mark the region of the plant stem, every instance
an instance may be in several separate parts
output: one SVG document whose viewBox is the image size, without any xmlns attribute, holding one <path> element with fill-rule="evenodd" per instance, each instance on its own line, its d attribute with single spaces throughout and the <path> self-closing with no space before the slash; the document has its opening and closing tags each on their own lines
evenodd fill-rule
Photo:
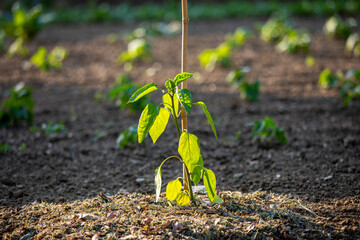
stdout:
<svg viewBox="0 0 360 240">
<path fill-rule="evenodd" d="M 180 128 L 178 122 L 176 114 L 178 113 L 175 112 L 174 99 L 174 94 L 173 96 L 169 95 L 171 96 L 172 104 L 173 114 L 174 112 L 173 119 L 174 123 L 176 127 L 178 134 L 179 139 L 181 135 L 181 133 Z"/>
</svg>

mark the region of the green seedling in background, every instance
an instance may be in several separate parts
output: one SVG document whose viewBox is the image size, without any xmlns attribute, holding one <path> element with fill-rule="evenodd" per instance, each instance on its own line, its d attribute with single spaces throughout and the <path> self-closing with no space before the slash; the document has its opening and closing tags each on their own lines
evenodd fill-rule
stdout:
<svg viewBox="0 0 360 240">
<path fill-rule="evenodd" d="M 250 70 L 250 68 L 248 67 L 242 67 L 230 72 L 227 77 L 226 80 L 231 85 L 239 90 L 241 98 L 245 100 L 253 101 L 253 102 L 258 100 L 259 95 L 260 91 L 260 83 L 257 79 L 254 83 L 249 82 L 249 81 L 246 75 Z"/>
<path fill-rule="evenodd" d="M 126 129 L 120 133 L 117 139 L 116 144 L 119 147 L 125 147 L 135 143 L 136 142 L 138 138 L 137 129 L 138 127 L 135 125 Z"/>
<path fill-rule="evenodd" d="M 248 37 L 252 36 L 252 33 L 248 30 L 241 28 L 237 28 L 233 34 L 226 34 L 226 41 L 220 44 L 217 48 L 211 49 L 206 49 L 201 52 L 198 57 L 200 63 L 203 67 L 209 71 L 211 71 L 215 68 L 216 64 L 220 64 L 221 67 L 231 67 L 231 56 L 233 52 L 236 48 L 240 48 L 245 42 Z"/>
<path fill-rule="evenodd" d="M 57 133 L 66 133 L 67 131 L 67 130 L 63 122 L 55 123 L 54 123 L 50 121 L 48 124 L 44 123 L 41 125 L 41 129 L 44 131 L 46 136 L 48 136 Z"/>
<path fill-rule="evenodd" d="M 9 21 L 0 21 L 0 29 L 4 29 L 3 30 L 6 36 L 16 40 L 10 45 L 8 51 L 7 56 L 11 57 L 15 55 L 26 56 L 28 55 L 28 51 L 24 43 L 32 39 L 48 24 L 53 21 L 55 16 L 51 14 L 43 14 L 43 9 L 41 5 L 37 5 L 29 10 L 22 8 L 19 3 L 15 3 L 12 8 L 12 19 Z"/>
<path fill-rule="evenodd" d="M 357 24 L 355 19 L 351 18 L 348 18 L 345 22 L 340 16 L 336 15 L 331 17 L 326 21 L 326 22 L 323 28 L 324 33 L 329 37 L 332 38 L 347 39 L 350 35 Z"/>
<path fill-rule="evenodd" d="M 280 128 L 277 127 L 275 123 L 271 118 L 267 117 L 265 117 L 263 121 L 257 121 L 251 122 L 247 125 L 252 126 L 253 126 L 252 133 L 253 137 L 253 141 L 254 141 L 259 138 L 262 144 L 266 139 L 266 141 L 270 141 L 271 139 L 275 137 L 280 143 L 284 144 L 288 144 L 288 141 L 285 135 L 285 133 L 284 129 Z"/>
<path fill-rule="evenodd" d="M 8 153 L 6 152 L 10 151 L 11 148 L 9 144 L 0 144 L 0 153 Z"/>
<path fill-rule="evenodd" d="M 360 57 L 360 35 L 357 33 L 352 33 L 347 39 L 345 47 L 345 52 L 350 54 L 351 55 L 356 57 Z"/>
<path fill-rule="evenodd" d="M 198 138 L 194 135 L 185 130 L 181 132 L 179 126 L 178 119 L 181 111 L 185 111 L 190 116 L 193 105 L 199 105 L 203 110 L 217 139 L 217 135 L 212 117 L 208 111 L 206 105 L 202 102 L 194 102 L 191 94 L 188 89 L 179 89 L 178 85 L 192 76 L 193 74 L 185 72 L 177 75 L 174 79 L 168 79 L 165 83 L 165 89 L 158 88 L 157 84 L 151 83 L 146 85 L 137 90 L 129 99 L 129 103 L 135 102 L 144 96 L 152 92 L 159 90 L 163 93 L 162 103 L 158 105 L 149 103 L 143 111 L 139 120 L 138 129 L 138 143 L 144 142 L 145 136 L 149 133 L 154 144 L 164 131 L 171 116 L 171 118 L 176 128 L 178 134 L 179 140 L 178 152 L 180 156 L 171 156 L 165 159 L 155 171 L 155 178 L 156 200 L 157 202 L 160 195 L 162 183 L 161 168 L 166 161 L 170 159 L 176 159 L 182 162 L 188 178 L 186 181 L 180 177 L 168 183 L 166 190 L 166 196 L 169 201 L 176 200 L 177 204 L 181 206 L 186 205 L 195 200 L 191 182 L 197 186 L 202 178 L 210 201 L 214 203 L 220 203 L 223 201 L 216 193 L 216 179 L 214 174 L 211 170 L 204 168 L 203 159 L 200 153 L 200 146 Z M 185 185 L 187 181 L 190 185 L 182 187 L 181 179 Z"/>
<path fill-rule="evenodd" d="M 6 36 L 4 31 L 1 29 L 0 30 L 0 54 L 5 51 L 7 45 L 6 42 L 5 36 Z"/>
<path fill-rule="evenodd" d="M 33 123 L 34 113 L 33 115 L 34 101 L 32 95 L 32 89 L 25 87 L 24 83 L 19 83 L 11 89 L 9 98 L 2 103 L 0 110 L 0 128 L 4 128 L 13 125 L 17 125 L 19 122 L 24 121 L 28 123 Z"/>
<path fill-rule="evenodd" d="M 315 59 L 311 56 L 307 56 L 305 60 L 306 65 L 309 67 L 313 67 L 315 64 Z"/>
<path fill-rule="evenodd" d="M 302 29 L 296 29 L 291 26 L 287 19 L 287 17 L 279 15 L 280 14 L 275 14 L 275 16 L 269 19 L 260 29 L 260 33 L 261 39 L 267 42 L 271 42 L 276 43 L 276 48 L 279 52 L 296 53 L 300 51 L 308 52 L 310 49 L 310 45 L 312 41 L 310 34 L 306 31 Z"/>
<path fill-rule="evenodd" d="M 146 106 L 149 102 L 149 100 L 147 96 L 144 97 L 133 103 L 129 104 L 127 104 L 128 99 L 131 97 L 132 93 L 134 93 L 136 89 L 138 89 L 140 86 L 134 83 L 129 76 L 121 74 L 117 76 L 116 83 L 109 91 L 108 93 L 108 97 L 110 101 L 115 101 L 116 105 L 122 110 L 126 109 L 130 109 L 133 112 L 141 112 Z"/>
<path fill-rule="evenodd" d="M 65 48 L 57 46 L 48 54 L 46 48 L 42 46 L 38 50 L 32 57 L 30 61 L 31 61 L 31 63 L 38 67 L 43 71 L 48 71 L 53 68 L 59 69 L 63 66 L 62 65 L 63 60 L 67 58 L 68 54 L 68 52 Z"/>
<path fill-rule="evenodd" d="M 345 107 L 349 105 L 353 99 L 360 99 L 360 70 L 350 70 L 344 75 L 340 70 L 333 75 L 330 69 L 326 69 L 321 72 L 319 79 L 319 85 L 324 88 L 334 88 L 339 90 L 340 94 L 343 99 Z"/>
<path fill-rule="evenodd" d="M 310 45 L 312 41 L 310 34 L 303 30 L 296 30 L 294 29 L 286 33 L 278 43 L 275 48 L 280 52 L 285 52 L 293 54 L 298 52 L 301 51 L 305 52 L 309 52 L 310 48 Z"/>
<path fill-rule="evenodd" d="M 151 60 L 150 45 L 151 44 L 147 43 L 145 39 L 135 39 L 128 43 L 128 50 L 122 53 L 118 56 L 118 61 L 120 64 L 124 64 L 125 70 L 126 70 L 128 71 L 132 69 L 132 65 L 136 62 L 141 61 L 147 61 Z"/>
</svg>

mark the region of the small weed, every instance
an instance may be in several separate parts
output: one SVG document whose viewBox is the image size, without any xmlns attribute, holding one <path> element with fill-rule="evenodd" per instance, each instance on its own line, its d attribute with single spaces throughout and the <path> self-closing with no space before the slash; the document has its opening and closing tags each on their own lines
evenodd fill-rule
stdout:
<svg viewBox="0 0 360 240">
<path fill-rule="evenodd" d="M 96 142 L 101 139 L 107 136 L 107 132 L 106 132 L 102 130 L 97 129 L 94 131 L 94 135 L 96 135 L 90 139 L 94 142 Z"/>
<path fill-rule="evenodd" d="M 283 52 L 294 53 L 301 51 L 305 52 L 309 52 L 310 48 L 311 40 L 312 42 L 311 37 L 308 33 L 303 30 L 294 30 L 294 29 L 286 33 L 278 43 L 276 46 L 276 48 L 279 52 Z"/>
<path fill-rule="evenodd" d="M 20 121 L 24 121 L 28 123 L 33 123 L 34 113 L 33 115 L 34 101 L 32 95 L 32 89 L 25 87 L 24 83 L 20 82 L 10 90 L 10 96 L 7 100 L 2 103 L 0 110 L 0 128 L 4 128 L 9 126 L 18 124 Z"/>
<path fill-rule="evenodd" d="M 8 50 L 6 56 L 10 58 L 14 56 L 19 56 L 26 57 L 28 54 L 28 49 L 24 44 L 24 40 L 20 38 L 18 38 L 10 45 Z"/>
<path fill-rule="evenodd" d="M 285 131 L 281 128 L 278 128 L 275 123 L 271 118 L 267 117 L 265 117 L 263 121 L 257 121 L 251 122 L 247 125 L 252 126 L 253 126 L 252 133 L 254 142 L 259 137 L 262 144 L 265 140 L 269 141 L 273 138 L 275 137 L 280 143 L 284 144 L 288 144 L 288 141 L 285 135 Z"/>
<path fill-rule="evenodd" d="M 319 85 L 324 88 L 334 88 L 339 90 L 340 94 L 343 99 L 345 107 L 349 105 L 353 99 L 360 99 L 360 70 L 349 70 L 344 76 L 343 72 L 339 71 L 334 74 L 333 75 L 330 69 L 326 69 L 321 72 L 319 79 Z"/>
<path fill-rule="evenodd" d="M 140 100 L 134 103 L 128 104 L 127 103 L 128 100 L 131 96 L 134 91 L 140 87 L 134 83 L 130 77 L 126 75 L 121 74 L 119 75 L 118 75 L 116 79 L 116 83 L 109 91 L 107 95 L 108 95 L 108 99 L 111 101 L 115 101 L 116 105 L 122 110 L 126 109 L 130 109 L 133 112 L 141 112 L 149 102 L 149 101 L 148 97 L 141 98 Z"/>
<path fill-rule="evenodd" d="M 327 20 L 323 28 L 324 33 L 329 37 L 332 38 L 347 39 L 350 35 L 357 24 L 355 19 L 353 18 L 349 18 L 344 21 L 340 16 L 336 15 L 335 15 L 327 19 Z"/>
<path fill-rule="evenodd" d="M 253 101 L 257 101 L 258 99 L 259 94 L 260 90 L 260 83 L 257 79 L 254 83 L 250 83 L 247 78 L 246 74 L 250 71 L 250 67 L 242 67 L 230 72 L 227 77 L 226 80 L 228 83 L 237 88 L 240 92 L 240 94 L 241 98 L 246 100 Z"/>
<path fill-rule="evenodd" d="M 8 153 L 6 152 L 10 151 L 11 148 L 9 144 L 0 144 L 0 153 Z"/>
<path fill-rule="evenodd" d="M 30 62 L 39 68 L 43 71 L 48 71 L 52 68 L 60 69 L 62 67 L 62 63 L 64 59 L 68 56 L 68 52 L 65 48 L 61 47 L 55 47 L 48 55 L 46 48 L 42 46 L 38 50 L 32 57 Z"/>
<path fill-rule="evenodd" d="M 315 64 L 315 59 L 311 56 L 307 56 L 305 60 L 306 65 L 309 67 L 313 67 Z"/>
<path fill-rule="evenodd" d="M 140 61 L 148 61 L 152 59 L 152 57 L 150 51 L 150 44 L 144 39 L 134 39 L 128 43 L 127 51 L 126 51 L 122 53 L 118 56 L 118 61 L 120 64 L 124 64 L 124 68 L 127 68 L 124 70 L 131 70 L 134 63 Z"/>
<path fill-rule="evenodd" d="M 138 138 L 137 130 L 137 126 L 135 125 L 126 129 L 120 133 L 117 139 L 116 144 L 119 147 L 125 147 L 130 145 L 136 142 Z"/>
<path fill-rule="evenodd" d="M 41 129 L 44 131 L 46 136 L 48 136 L 57 133 L 66 133 L 67 131 L 67 130 L 63 122 L 57 123 L 52 123 L 51 120 L 48 124 L 44 123 L 41 125 Z"/>
</svg>

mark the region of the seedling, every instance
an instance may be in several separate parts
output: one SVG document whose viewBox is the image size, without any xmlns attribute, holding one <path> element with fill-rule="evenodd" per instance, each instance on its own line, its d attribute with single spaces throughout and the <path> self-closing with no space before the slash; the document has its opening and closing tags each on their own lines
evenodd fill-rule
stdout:
<svg viewBox="0 0 360 240">
<path fill-rule="evenodd" d="M 276 49 L 280 52 L 287 52 L 293 54 L 293 53 L 297 53 L 298 51 L 309 52 L 310 48 L 311 40 L 312 42 L 311 37 L 306 31 L 302 30 L 294 30 L 294 29 L 288 32 L 287 32 L 276 46 Z"/>
<path fill-rule="evenodd" d="M 0 110 L 0 128 L 4 128 L 13 125 L 17 125 L 19 122 L 24 121 L 28 123 L 33 123 L 34 114 L 33 116 L 34 101 L 32 95 L 32 89 L 25 87 L 24 83 L 20 82 L 11 89 L 9 98 L 2 103 Z"/>
<path fill-rule="evenodd" d="M 285 21 L 285 18 L 281 17 L 273 17 L 268 20 L 260 29 L 260 33 L 261 39 L 267 42 L 278 42 L 291 30 L 291 26 Z"/>
<path fill-rule="evenodd" d="M 350 54 L 356 57 L 360 57 L 360 35 L 357 33 L 352 33 L 347 39 L 345 47 L 345 52 Z"/>
<path fill-rule="evenodd" d="M 280 52 L 296 53 L 301 50 L 305 52 L 309 52 L 311 41 L 311 37 L 309 33 L 302 29 L 301 30 L 295 29 L 286 21 L 286 17 L 277 16 L 269 19 L 260 29 L 260 35 L 263 40 L 267 42 L 272 42 L 276 43 L 276 49 Z"/>
<path fill-rule="evenodd" d="M 230 67 L 231 63 L 231 56 L 233 51 L 237 48 L 241 47 L 245 43 L 246 39 L 252 35 L 250 31 L 242 28 L 238 28 L 233 34 L 226 35 L 226 41 L 220 44 L 217 48 L 213 49 L 206 49 L 200 53 L 198 57 L 200 64 L 204 67 L 209 71 L 212 71 L 215 67 L 218 62 L 221 67 Z"/>
<path fill-rule="evenodd" d="M 59 69 L 62 67 L 62 63 L 64 59 L 68 57 L 68 52 L 65 48 L 57 46 L 48 54 L 46 48 L 42 46 L 38 50 L 32 57 L 31 59 L 31 63 L 38 67 L 43 71 L 48 71 L 53 68 Z"/>
<path fill-rule="evenodd" d="M 336 15 L 331 17 L 326 21 L 326 22 L 323 28 L 323 30 L 328 37 L 333 38 L 345 39 L 349 37 L 352 31 L 356 26 L 357 25 L 356 20 L 352 18 L 348 18 L 348 19 L 344 21 L 340 16 Z"/>
<path fill-rule="evenodd" d="M 221 203 L 222 199 L 216 194 L 216 179 L 214 174 L 211 170 L 204 168 L 203 159 L 200 153 L 200 146 L 198 138 L 193 134 L 189 133 L 186 129 L 182 132 L 180 130 L 178 120 L 181 111 L 185 111 L 189 115 L 191 114 L 192 106 L 197 105 L 202 108 L 209 122 L 216 139 L 217 137 L 216 130 L 211 116 L 207 109 L 206 105 L 202 102 L 194 102 L 191 93 L 187 88 L 179 90 L 178 85 L 194 75 L 186 72 L 178 74 L 174 79 L 168 79 L 165 83 L 165 89 L 160 88 L 154 83 L 150 83 L 137 90 L 129 99 L 129 103 L 135 102 L 144 96 L 159 89 L 163 94 L 162 103 L 158 105 L 149 103 L 143 111 L 139 120 L 138 129 L 138 142 L 140 143 L 144 141 L 146 135 L 149 134 L 154 144 L 164 131 L 167 125 L 170 115 L 176 128 L 179 139 L 178 151 L 180 156 L 171 156 L 165 159 L 155 171 L 155 178 L 156 200 L 157 202 L 160 196 L 162 181 L 161 172 L 161 168 L 166 161 L 170 159 L 177 159 L 182 163 L 186 172 L 187 180 L 180 177 L 168 183 L 166 190 L 166 196 L 169 201 L 176 200 L 177 204 L 181 206 L 186 205 L 195 200 L 194 194 L 192 190 L 192 182 L 197 186 L 202 178 L 206 188 L 208 196 L 211 202 L 216 203 Z"/>
<path fill-rule="evenodd" d="M 257 101 L 258 99 L 259 94 L 260 90 L 260 83 L 257 79 L 254 83 L 249 82 L 249 81 L 246 75 L 250 70 L 250 68 L 248 67 L 242 67 L 230 72 L 227 77 L 226 80 L 227 82 L 239 90 L 241 98 L 245 100 L 253 101 Z"/>
<path fill-rule="evenodd" d="M 149 102 L 149 100 L 147 96 L 146 96 L 142 98 L 138 101 L 130 104 L 127 104 L 128 99 L 129 99 L 134 91 L 140 87 L 134 83 L 133 82 L 130 77 L 126 75 L 121 74 L 117 76 L 116 83 L 109 91 L 108 93 L 108 97 L 110 101 L 115 101 L 116 105 L 122 110 L 126 109 L 127 108 L 134 112 L 141 112 Z"/>
<path fill-rule="evenodd" d="M 344 75 L 340 70 L 334 74 L 328 69 L 324 69 L 320 75 L 319 80 L 319 85 L 324 88 L 335 88 L 339 90 L 340 94 L 343 99 L 345 106 L 349 105 L 353 99 L 360 99 L 360 70 L 350 70 Z"/>
<path fill-rule="evenodd" d="M 67 131 L 67 130 L 63 122 L 55 123 L 54 123 L 50 121 L 48 124 L 44 123 L 41 125 L 41 129 L 44 131 L 46 136 L 48 136 L 57 133 L 66 133 Z"/>
<path fill-rule="evenodd" d="M 259 138 L 262 144 L 265 141 L 269 141 L 273 138 L 275 137 L 280 143 L 284 144 L 288 144 L 288 141 L 285 135 L 285 133 L 284 129 L 280 128 L 278 128 L 273 120 L 269 117 L 265 117 L 263 121 L 257 121 L 251 122 L 247 125 L 252 126 L 253 126 L 252 133 L 253 137 L 253 141 L 254 141 Z"/>
<path fill-rule="evenodd" d="M 125 147 L 130 145 L 136 142 L 138 138 L 137 130 L 137 126 L 135 125 L 126 129 L 120 133 L 117 139 L 116 143 L 118 147 Z"/>
<path fill-rule="evenodd" d="M 0 144 L 0 153 L 8 153 L 6 152 L 10 151 L 11 148 L 9 144 Z"/>
<path fill-rule="evenodd" d="M 315 65 L 315 61 L 314 57 L 310 56 L 307 56 L 305 60 L 306 65 L 309 67 L 313 67 Z"/>
<path fill-rule="evenodd" d="M 135 62 L 142 61 L 147 61 L 151 60 L 150 45 L 151 44 L 147 43 L 145 39 L 135 39 L 128 43 L 128 50 L 122 53 L 118 56 L 118 62 L 121 64 L 125 64 L 125 66 L 128 65 L 125 69 L 131 70 L 132 66 Z"/>
<path fill-rule="evenodd" d="M 28 48 L 24 45 L 24 41 L 20 38 L 18 38 L 10 45 L 8 50 L 6 56 L 10 58 L 14 56 L 19 56 L 26 57 L 28 54 Z"/>
</svg>

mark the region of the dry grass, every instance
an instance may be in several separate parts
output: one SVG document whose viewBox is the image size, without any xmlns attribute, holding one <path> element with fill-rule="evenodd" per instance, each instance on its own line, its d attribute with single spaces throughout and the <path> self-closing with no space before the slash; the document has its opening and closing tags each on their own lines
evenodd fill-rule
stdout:
<svg viewBox="0 0 360 240">
<path fill-rule="evenodd" d="M 284 195 L 262 192 L 257 192 L 250 194 L 245 194 L 237 192 L 223 192 L 219 195 L 224 199 L 224 203 L 220 205 L 209 204 L 205 195 L 199 195 L 197 203 L 186 207 L 178 207 L 169 202 L 162 196 L 161 201 L 156 203 L 153 195 L 134 194 L 124 193 L 108 197 L 101 194 L 96 198 L 60 204 L 48 203 L 36 203 L 21 207 L 1 208 L 0 213 L 0 232 L 3 239 L 53 239 L 57 238 L 76 239 L 170 239 L 174 238 L 189 239 L 281 239 L 311 238 L 324 239 L 331 237 L 331 233 L 325 229 L 324 224 L 319 224 L 324 218 L 317 215 L 297 199 Z"/>
</svg>

